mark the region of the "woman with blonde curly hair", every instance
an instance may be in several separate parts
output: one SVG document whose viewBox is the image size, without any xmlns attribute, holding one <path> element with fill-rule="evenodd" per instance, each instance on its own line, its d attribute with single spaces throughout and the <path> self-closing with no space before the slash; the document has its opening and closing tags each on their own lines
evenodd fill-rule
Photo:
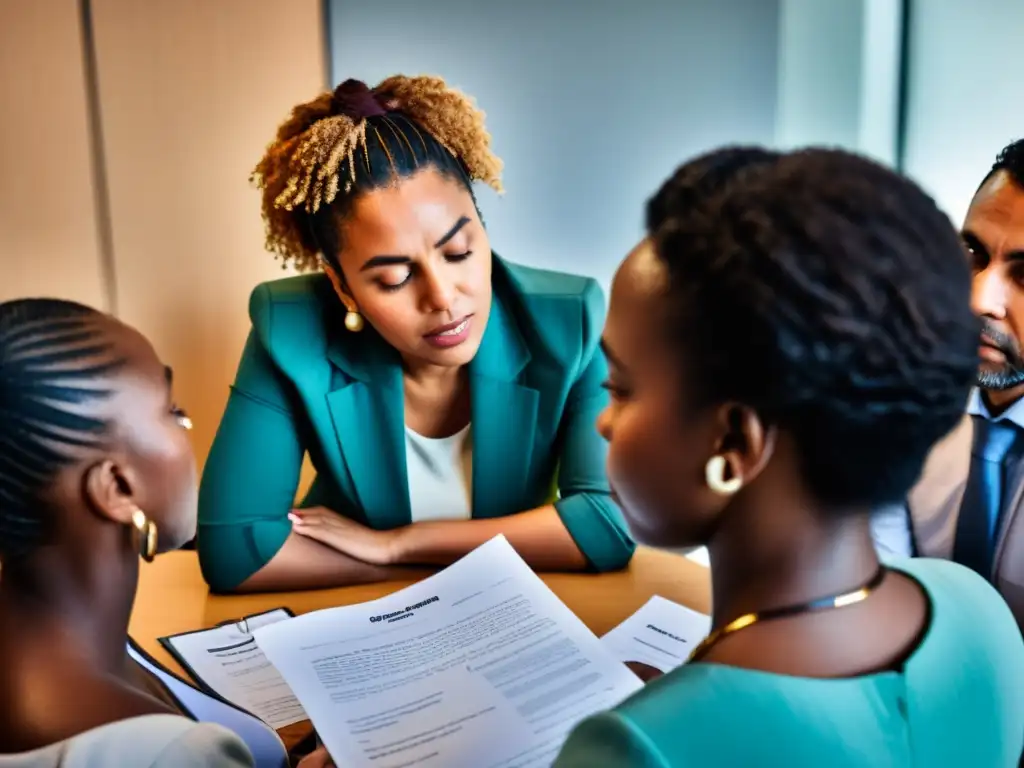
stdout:
<svg viewBox="0 0 1024 768">
<path fill-rule="evenodd" d="M 205 577 L 215 591 L 301 589 L 383 580 L 395 565 L 446 565 L 495 535 L 503 534 L 533 567 L 550 570 L 610 570 L 626 566 L 634 549 L 604 478 L 604 448 L 592 425 L 605 404 L 605 363 L 599 348 L 604 298 L 593 280 L 514 265 L 493 254 L 471 187 L 478 180 L 500 191 L 501 162 L 492 152 L 481 110 L 439 78 L 394 76 L 373 88 L 353 79 L 293 110 L 253 173 L 261 194 L 268 249 L 305 274 L 259 285 L 249 301 L 252 326 L 229 401 L 202 478 L 197 546 Z M 294 504 L 303 455 L 309 453 L 318 477 L 298 509 Z"/>
</svg>

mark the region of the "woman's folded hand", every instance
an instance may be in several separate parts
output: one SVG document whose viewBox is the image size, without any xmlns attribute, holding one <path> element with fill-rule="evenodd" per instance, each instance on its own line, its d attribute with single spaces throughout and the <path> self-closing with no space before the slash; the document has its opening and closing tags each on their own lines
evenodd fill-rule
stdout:
<svg viewBox="0 0 1024 768">
<path fill-rule="evenodd" d="M 353 558 L 372 565 L 385 566 L 398 564 L 398 530 L 378 531 L 354 521 L 324 507 L 312 507 L 304 509 L 294 509 L 289 514 L 293 532 L 315 540 Z"/>
</svg>

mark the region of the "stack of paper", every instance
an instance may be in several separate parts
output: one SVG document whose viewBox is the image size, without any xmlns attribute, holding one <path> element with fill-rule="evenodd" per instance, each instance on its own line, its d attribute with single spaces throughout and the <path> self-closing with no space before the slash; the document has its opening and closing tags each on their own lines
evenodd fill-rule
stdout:
<svg viewBox="0 0 1024 768">
<path fill-rule="evenodd" d="M 572 727 L 588 715 L 616 705 L 643 685 L 530 570 L 502 536 L 484 545 L 449 568 L 407 589 L 370 603 L 315 612 L 256 630 L 255 639 L 302 703 L 336 764 L 347 768 L 417 766 L 473 766 L 477 768 L 548 768 Z"/>
<path fill-rule="evenodd" d="M 162 640 L 203 685 L 278 728 L 309 717 L 338 766 L 378 768 L 472 766 L 476 768 L 548 768 L 572 728 L 589 715 L 613 707 L 643 686 L 641 680 L 622 663 L 635 661 L 665 673 L 679 666 L 709 630 L 710 618 L 656 596 L 600 641 L 545 585 L 502 536 L 495 538 L 440 573 L 374 602 L 319 611 L 295 618 L 284 608 L 220 626 Z"/>
</svg>

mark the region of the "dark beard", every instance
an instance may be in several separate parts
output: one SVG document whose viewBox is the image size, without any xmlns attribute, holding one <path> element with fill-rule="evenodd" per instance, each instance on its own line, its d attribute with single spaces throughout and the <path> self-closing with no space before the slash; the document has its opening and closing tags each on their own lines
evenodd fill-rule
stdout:
<svg viewBox="0 0 1024 768">
<path fill-rule="evenodd" d="M 983 323 L 982 335 L 1004 355 L 1006 359 L 1002 365 L 994 368 L 985 366 L 990 364 L 982 363 L 977 376 L 977 383 L 980 388 L 989 390 L 1002 391 L 1024 384 L 1024 358 L 1021 353 L 1020 345 L 1015 338 L 991 325 L 986 319 Z"/>
</svg>

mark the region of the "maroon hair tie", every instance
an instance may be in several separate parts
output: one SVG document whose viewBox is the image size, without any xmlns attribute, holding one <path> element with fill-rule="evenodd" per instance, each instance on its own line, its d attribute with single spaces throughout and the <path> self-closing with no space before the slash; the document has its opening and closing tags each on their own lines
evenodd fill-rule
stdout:
<svg viewBox="0 0 1024 768">
<path fill-rule="evenodd" d="M 335 111 L 354 120 L 366 119 L 373 116 L 386 115 L 386 110 L 378 101 L 374 93 L 364 82 L 353 79 L 348 79 L 342 83 L 334 90 L 332 99 Z"/>
</svg>

